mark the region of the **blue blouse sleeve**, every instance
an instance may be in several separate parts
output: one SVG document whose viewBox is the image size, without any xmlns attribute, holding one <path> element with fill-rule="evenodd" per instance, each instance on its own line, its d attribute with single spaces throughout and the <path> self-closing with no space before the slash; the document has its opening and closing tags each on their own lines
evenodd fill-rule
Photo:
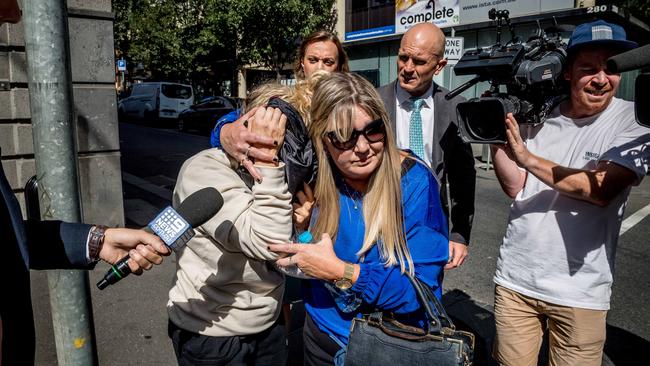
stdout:
<svg viewBox="0 0 650 366">
<path fill-rule="evenodd" d="M 212 147 L 221 148 L 220 133 L 222 128 L 225 124 L 235 122 L 239 117 L 240 110 L 237 109 L 221 117 L 217 120 L 216 124 L 211 133 L 210 142 Z"/>
<path fill-rule="evenodd" d="M 407 243 L 414 263 L 414 270 L 417 277 L 432 288 L 439 298 L 441 295 L 441 274 L 448 257 L 448 236 L 446 220 L 440 202 L 437 182 L 431 173 L 424 167 L 416 165 L 413 170 L 402 178 L 403 204 L 405 230 Z M 376 308 L 401 313 L 409 313 L 417 310 L 420 306 L 414 290 L 407 276 L 401 274 L 399 266 L 386 267 L 380 263 L 366 264 L 361 262 L 360 275 L 351 289 L 361 295 L 364 302 Z"/>
</svg>

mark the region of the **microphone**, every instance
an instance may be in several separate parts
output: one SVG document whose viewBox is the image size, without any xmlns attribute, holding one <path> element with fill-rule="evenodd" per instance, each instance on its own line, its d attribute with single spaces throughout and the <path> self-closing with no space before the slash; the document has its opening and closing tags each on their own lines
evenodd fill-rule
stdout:
<svg viewBox="0 0 650 366">
<path fill-rule="evenodd" d="M 193 193 L 182 202 L 176 210 L 171 207 L 166 208 L 143 229 L 160 237 L 167 246 L 176 251 L 183 247 L 194 235 L 194 228 L 200 226 L 217 213 L 223 206 L 223 197 L 215 188 L 207 187 Z M 127 255 L 118 262 L 110 267 L 111 268 L 97 284 L 97 287 L 102 290 L 111 285 L 116 283 L 131 273 L 131 269 L 128 265 L 129 256 Z"/>
<path fill-rule="evenodd" d="M 615 73 L 624 72 L 650 66 L 650 45 L 646 45 L 611 57 L 607 61 L 607 69 Z"/>
</svg>

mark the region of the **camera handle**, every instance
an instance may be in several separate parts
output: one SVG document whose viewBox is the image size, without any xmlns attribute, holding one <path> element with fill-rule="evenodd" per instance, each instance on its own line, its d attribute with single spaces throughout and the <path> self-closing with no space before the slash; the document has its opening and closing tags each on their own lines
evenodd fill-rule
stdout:
<svg viewBox="0 0 650 366">
<path fill-rule="evenodd" d="M 445 97 L 446 100 L 449 100 L 453 98 L 466 90 L 481 81 L 487 80 L 488 79 L 480 75 L 479 75 L 464 83 L 458 87 L 446 94 Z"/>
<path fill-rule="evenodd" d="M 516 42 L 517 40 L 515 35 L 514 28 L 509 17 L 509 11 L 506 9 L 502 10 L 498 10 L 495 8 L 489 9 L 488 15 L 489 19 L 497 21 L 496 30 L 496 46 L 501 46 L 501 29 L 505 21 L 508 27 L 511 34 L 511 42 Z"/>
</svg>

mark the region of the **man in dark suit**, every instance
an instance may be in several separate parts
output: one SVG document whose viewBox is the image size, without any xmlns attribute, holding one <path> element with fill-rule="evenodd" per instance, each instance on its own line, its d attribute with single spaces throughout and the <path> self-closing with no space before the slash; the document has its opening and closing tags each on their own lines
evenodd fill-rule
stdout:
<svg viewBox="0 0 650 366">
<path fill-rule="evenodd" d="M 92 269 L 100 258 L 113 264 L 128 254 L 131 258 L 129 265 L 132 271 L 137 274 L 163 261 L 161 255 L 169 255 L 170 251 L 159 237 L 140 230 L 114 228 L 56 221 L 23 221 L 19 204 L 7 181 L 4 171 L 0 164 L 0 279 L 0 330 L 2 365 L 32 365 L 34 361 L 34 328 L 31 301 L 29 269 Z"/>
<path fill-rule="evenodd" d="M 441 184 L 442 203 L 447 206 L 449 196 L 450 206 L 445 208 L 451 223 L 450 238 L 450 259 L 446 269 L 458 267 L 462 264 L 466 257 L 474 211 L 475 177 L 474 160 L 471 147 L 460 139 L 456 117 L 456 105 L 465 99 L 459 96 L 448 101 L 443 98 L 448 91 L 433 82 L 433 77 L 443 69 L 447 62 L 444 58 L 445 36 L 439 28 L 430 23 L 421 23 L 414 26 L 406 32 L 401 40 L 397 63 L 398 79 L 378 89 L 387 109 L 400 148 L 408 148 L 430 165 Z M 449 192 L 444 188 L 449 184 Z"/>
</svg>

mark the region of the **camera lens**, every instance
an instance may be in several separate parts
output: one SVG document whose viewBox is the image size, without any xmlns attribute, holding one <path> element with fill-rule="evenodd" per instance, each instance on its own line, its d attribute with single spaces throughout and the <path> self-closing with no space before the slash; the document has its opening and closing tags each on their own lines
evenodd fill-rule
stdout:
<svg viewBox="0 0 650 366">
<path fill-rule="evenodd" d="M 481 143 L 506 143 L 505 124 L 505 118 L 506 114 L 511 112 L 515 113 L 515 105 L 508 99 L 500 97 L 489 97 L 487 98 L 476 98 L 466 102 L 458 104 L 457 109 L 461 134 L 464 140 L 468 142 Z"/>
</svg>

